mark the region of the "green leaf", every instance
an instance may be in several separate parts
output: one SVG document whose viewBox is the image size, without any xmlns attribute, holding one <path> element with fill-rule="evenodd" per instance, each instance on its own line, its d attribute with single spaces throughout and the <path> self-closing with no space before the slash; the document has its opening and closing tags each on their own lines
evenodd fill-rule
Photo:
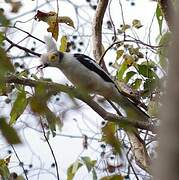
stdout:
<svg viewBox="0 0 179 180">
<path fill-rule="evenodd" d="M 88 172 L 90 172 L 93 167 L 94 169 L 95 163 L 96 165 L 96 160 L 91 160 L 89 156 L 88 158 L 87 156 L 85 157 L 81 157 L 82 161 L 83 161 L 87 168 Z"/>
<path fill-rule="evenodd" d="M 1 9 L 0 12 L 0 25 L 5 26 L 5 27 L 9 25 L 10 23 L 10 22 L 6 17 L 4 14 L 4 13 Z"/>
<path fill-rule="evenodd" d="M 92 172 L 93 176 L 93 180 L 97 180 L 97 174 L 94 168 L 93 168 Z"/>
<path fill-rule="evenodd" d="M 62 36 L 61 41 L 60 49 L 58 49 L 62 52 L 65 52 L 67 48 L 67 36 Z"/>
<path fill-rule="evenodd" d="M 116 60 L 117 60 L 123 55 L 124 51 L 125 50 L 117 50 L 116 53 Z"/>
<path fill-rule="evenodd" d="M 56 125 L 58 124 L 61 130 L 62 124 L 60 118 L 55 115 L 48 107 L 47 105 L 45 108 L 44 115 L 48 123 L 50 129 L 52 133 L 53 138 L 56 134 Z"/>
<path fill-rule="evenodd" d="M 18 135 L 17 134 L 17 133 L 13 127 L 12 127 L 8 124 L 7 123 L 5 119 L 6 118 L 1 117 L 0 120 L 0 129 L 4 137 L 9 144 L 17 144 L 21 143 L 21 141 Z"/>
<path fill-rule="evenodd" d="M 142 25 L 140 20 L 134 19 L 132 22 L 132 26 L 136 28 L 137 29 L 141 28 L 143 25 Z"/>
<path fill-rule="evenodd" d="M 131 84 L 132 88 L 136 90 L 140 88 L 142 81 L 142 79 L 137 79 Z"/>
<path fill-rule="evenodd" d="M 163 18 L 164 20 L 163 14 L 161 10 L 159 5 L 157 5 L 156 11 L 156 15 L 159 27 L 160 36 L 161 34 L 162 36 L 162 28 Z"/>
<path fill-rule="evenodd" d="M 149 78 L 145 80 L 144 85 L 144 91 L 141 95 L 143 96 L 141 97 L 146 97 L 150 95 L 151 95 L 152 92 L 158 87 L 159 87 L 159 83 L 160 84 L 158 79 L 149 79 Z"/>
<path fill-rule="evenodd" d="M 156 101 L 150 101 L 148 105 L 148 114 L 152 117 L 157 117 L 159 114 L 159 103 Z"/>
<path fill-rule="evenodd" d="M 141 65 L 137 65 L 137 67 L 139 74 L 144 76 L 145 77 L 150 78 L 157 77 L 156 73 L 152 70 L 151 69 L 148 65 L 143 65 L 145 64 Z"/>
<path fill-rule="evenodd" d="M 0 46 L 4 45 L 3 44 L 4 39 L 5 41 L 4 33 L 2 32 L 0 32 Z"/>
<path fill-rule="evenodd" d="M 119 138 L 115 136 L 116 131 L 116 127 L 117 128 L 115 123 L 108 122 L 102 129 L 102 134 L 103 132 L 102 139 L 102 140 L 113 147 L 113 150 L 114 154 L 121 154 L 121 143 L 119 139 L 117 139 Z"/>
<path fill-rule="evenodd" d="M 121 65 L 117 72 L 117 76 L 118 80 L 122 80 L 123 78 L 123 76 L 125 72 L 128 68 L 126 61 L 124 61 Z"/>
<path fill-rule="evenodd" d="M 0 178 L 2 175 L 2 180 L 9 180 L 10 178 L 10 172 L 7 165 L 8 164 L 6 160 L 4 159 L 0 159 Z"/>
<path fill-rule="evenodd" d="M 78 159 L 77 161 L 70 165 L 68 169 L 67 170 L 67 180 L 73 180 L 74 177 L 79 168 L 83 165 Z"/>
<path fill-rule="evenodd" d="M 159 58 L 159 62 L 162 68 L 166 68 L 167 63 L 168 51 L 169 50 L 168 45 L 170 41 L 171 37 L 171 33 L 170 32 L 166 32 L 161 38 L 159 42 L 159 46 L 161 46 L 158 50 Z"/>
<path fill-rule="evenodd" d="M 28 103 L 28 101 L 26 97 L 26 92 L 24 91 L 20 91 L 17 95 L 17 97 L 13 105 L 12 109 L 10 113 L 10 118 L 11 116 L 10 121 L 10 125 L 13 125 L 20 116 L 24 111 L 25 110 Z"/>
<path fill-rule="evenodd" d="M 119 175 L 113 175 L 111 176 L 106 176 L 101 178 L 100 180 L 124 180 L 123 176 Z"/>
<path fill-rule="evenodd" d="M 153 68 L 154 70 L 157 66 L 157 65 L 154 61 L 150 60 L 151 61 L 145 61 L 141 63 L 141 65 L 145 65 L 149 67 L 151 70 Z"/>
<path fill-rule="evenodd" d="M 128 73 L 127 71 L 124 81 L 125 79 L 125 83 L 129 83 L 127 82 L 137 73 L 134 71 L 129 71 Z"/>
<path fill-rule="evenodd" d="M 19 77 L 26 77 L 27 79 L 28 75 L 28 70 L 24 70 L 20 72 L 16 75 Z"/>
<path fill-rule="evenodd" d="M 14 72 L 14 68 L 9 58 L 8 56 L 7 58 L 7 55 L 3 48 L 0 47 L 0 78 L 2 78 L 9 72 Z"/>
</svg>

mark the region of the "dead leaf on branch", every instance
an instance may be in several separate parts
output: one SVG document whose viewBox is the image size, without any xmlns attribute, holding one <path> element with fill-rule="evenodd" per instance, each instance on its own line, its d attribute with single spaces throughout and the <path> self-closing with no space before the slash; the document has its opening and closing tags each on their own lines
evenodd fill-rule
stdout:
<svg viewBox="0 0 179 180">
<path fill-rule="evenodd" d="M 37 13 L 34 18 L 36 19 L 34 20 L 42 21 L 46 22 L 49 26 L 47 30 L 47 31 L 52 33 L 52 35 L 56 40 L 58 39 L 59 29 L 58 23 L 64 23 L 69 26 L 74 28 L 74 24 L 71 18 L 66 16 L 58 16 L 58 14 L 54 12 L 51 11 L 47 13 L 43 12 L 38 10 Z"/>
</svg>

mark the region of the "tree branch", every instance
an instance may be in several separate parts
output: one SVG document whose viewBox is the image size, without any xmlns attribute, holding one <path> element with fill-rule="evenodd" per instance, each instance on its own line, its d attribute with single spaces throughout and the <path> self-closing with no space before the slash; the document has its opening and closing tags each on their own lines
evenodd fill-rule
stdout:
<svg viewBox="0 0 179 180">
<path fill-rule="evenodd" d="M 104 15 L 108 4 L 109 0 L 99 0 L 96 11 L 96 13 L 93 20 L 92 34 L 93 42 L 93 51 L 94 57 L 98 63 L 99 61 L 99 60 L 102 54 L 102 27 Z M 101 64 L 104 70 L 107 72 L 107 69 L 104 62 L 102 60 L 102 64 Z"/>
<path fill-rule="evenodd" d="M 40 85 L 43 85 L 46 89 L 53 90 L 54 94 L 56 92 L 63 92 L 69 94 L 74 97 L 84 102 L 89 106 L 99 115 L 105 120 L 113 122 L 121 123 L 121 124 L 125 123 L 129 125 L 130 126 L 150 131 L 154 133 L 156 133 L 157 129 L 155 126 L 148 122 L 144 122 L 129 120 L 127 118 L 113 114 L 108 112 L 97 103 L 88 95 L 80 94 L 78 90 L 78 89 L 71 87 L 63 85 L 57 83 L 42 81 L 31 80 L 29 79 L 16 77 L 15 75 L 9 75 L 4 79 L 4 83 L 12 83 L 26 85 L 24 86 L 36 87 Z"/>
</svg>

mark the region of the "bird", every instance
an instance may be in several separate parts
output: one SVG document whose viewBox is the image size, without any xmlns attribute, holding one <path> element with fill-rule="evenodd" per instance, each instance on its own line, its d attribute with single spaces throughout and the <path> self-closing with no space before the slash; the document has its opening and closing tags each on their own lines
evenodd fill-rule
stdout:
<svg viewBox="0 0 179 180">
<path fill-rule="evenodd" d="M 121 107 L 124 111 L 123 115 L 127 117 L 129 120 L 138 121 L 146 121 L 151 117 L 145 112 L 131 100 L 127 97 L 122 94 L 117 86 L 110 76 L 101 68 L 99 64 L 97 64 L 95 60 L 84 54 L 76 53 L 72 54 L 68 52 L 61 52 L 57 50 L 54 46 L 53 41 L 51 45 L 54 48 L 48 48 L 49 52 L 45 53 L 41 55 L 40 60 L 44 67 L 54 67 L 60 69 L 67 78 L 74 86 L 83 91 L 90 94 L 90 93 L 103 96 L 103 97 L 116 103 Z"/>
<path fill-rule="evenodd" d="M 48 49 L 47 53 L 42 54 L 40 58 L 43 67 L 54 67 L 60 69 L 67 78 L 76 88 L 84 92 L 91 94 L 91 93 L 102 96 L 108 100 L 115 102 L 123 111 L 122 115 L 130 121 L 149 121 L 150 116 L 138 106 L 130 99 L 120 92 L 117 86 L 110 76 L 101 68 L 99 64 L 97 64 L 95 60 L 84 54 L 64 52 L 58 51 L 53 41 L 49 43 L 48 39 Z M 146 169 L 147 165 L 150 164 L 150 158 L 146 149 L 145 144 L 140 136 L 137 128 L 126 128 L 125 131 L 131 144 L 137 164 L 144 169 Z M 121 110 L 119 114 L 117 110 L 118 115 L 121 117 Z"/>
</svg>

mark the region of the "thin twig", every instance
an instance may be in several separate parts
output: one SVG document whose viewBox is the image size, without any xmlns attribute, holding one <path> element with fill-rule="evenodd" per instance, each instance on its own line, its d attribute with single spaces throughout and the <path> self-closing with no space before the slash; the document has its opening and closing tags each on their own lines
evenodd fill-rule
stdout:
<svg viewBox="0 0 179 180">
<path fill-rule="evenodd" d="M 57 178 L 59 180 L 60 180 L 58 168 L 58 164 L 53 150 L 49 141 L 45 133 L 45 131 L 42 123 L 40 120 L 42 129 L 43 132 L 43 135 L 48 145 L 54 160 L 56 170 Z"/>
<path fill-rule="evenodd" d="M 132 170 L 137 180 L 139 180 L 139 179 L 132 164 L 130 161 L 129 157 L 128 156 L 129 153 L 131 149 L 131 146 L 128 152 L 127 151 L 126 157 L 130 167 L 131 167 Z"/>
<path fill-rule="evenodd" d="M 23 163 L 20 159 L 13 145 L 10 145 L 14 152 L 17 159 L 18 159 L 19 163 L 23 170 L 26 180 L 29 180 L 27 176 L 27 174 L 23 165 Z"/>
<path fill-rule="evenodd" d="M 40 54 L 35 52 L 29 49 L 19 45 L 11 41 L 9 38 L 5 37 L 5 40 L 10 43 L 12 47 L 13 47 L 13 46 L 23 50 L 27 53 L 29 53 L 39 57 L 42 55 Z"/>
</svg>

